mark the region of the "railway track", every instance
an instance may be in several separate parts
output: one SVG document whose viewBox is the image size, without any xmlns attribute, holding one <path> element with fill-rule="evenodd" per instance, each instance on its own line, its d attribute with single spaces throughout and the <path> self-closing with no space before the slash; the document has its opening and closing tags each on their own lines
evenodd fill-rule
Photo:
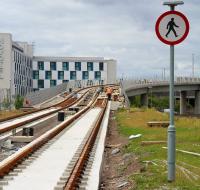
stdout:
<svg viewBox="0 0 200 190">
<path fill-rule="evenodd" d="M 51 107 L 46 108 L 37 112 L 27 114 L 26 116 L 22 117 L 17 117 L 14 119 L 3 122 L 0 123 L 0 135 L 2 135 L 2 134 L 10 131 L 17 128 L 38 120 L 54 114 L 75 104 L 83 98 L 85 94 L 89 91 L 89 89 L 87 90 L 83 90 L 85 91 L 80 98 L 75 98 L 72 96 L 71 96 L 62 102 L 55 105 Z M 77 93 L 81 91 L 76 92 Z"/>
<path fill-rule="evenodd" d="M 50 189 L 76 189 L 81 185 L 80 180 L 83 176 L 84 171 L 90 158 L 91 151 L 95 145 L 95 141 L 98 135 L 106 110 L 108 102 L 106 98 L 97 99 L 98 95 L 95 93 L 92 100 L 84 107 L 75 114 L 67 117 L 64 121 L 56 126 L 25 146 L 9 157 L 4 160 L 0 163 L 0 178 L 1 176 L 0 185 L 1 189 L 43 189 L 41 190 Z"/>
</svg>

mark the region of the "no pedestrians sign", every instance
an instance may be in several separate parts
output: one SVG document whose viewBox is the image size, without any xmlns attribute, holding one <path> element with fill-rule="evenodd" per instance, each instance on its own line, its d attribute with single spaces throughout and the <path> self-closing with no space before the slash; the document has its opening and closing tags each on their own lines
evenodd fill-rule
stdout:
<svg viewBox="0 0 200 190">
<path fill-rule="evenodd" d="M 181 43 L 187 36 L 189 32 L 189 24 L 188 20 L 185 15 L 184 16 L 181 12 L 175 11 L 167 11 L 160 16 L 157 21 L 156 24 L 155 28 L 157 36 L 163 43 L 170 45 L 175 45 Z"/>
</svg>

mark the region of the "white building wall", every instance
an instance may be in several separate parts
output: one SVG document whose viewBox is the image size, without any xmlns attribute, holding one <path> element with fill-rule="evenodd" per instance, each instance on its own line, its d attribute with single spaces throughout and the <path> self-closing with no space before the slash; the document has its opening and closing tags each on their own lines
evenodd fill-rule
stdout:
<svg viewBox="0 0 200 190">
<path fill-rule="evenodd" d="M 99 62 L 94 62 L 93 65 L 93 70 L 95 71 L 99 71 Z"/>
<path fill-rule="evenodd" d="M 107 63 L 107 83 L 109 84 L 117 82 L 116 81 L 116 71 L 117 73 L 116 68 L 116 61 L 114 60 L 108 60 L 106 61 Z"/>
<path fill-rule="evenodd" d="M 50 80 L 44 80 L 44 84 L 45 88 L 50 88 Z"/>
<path fill-rule="evenodd" d="M 45 70 L 39 70 L 39 79 L 43 79 L 44 81 L 45 77 Z"/>
<path fill-rule="evenodd" d="M 37 62 L 35 61 L 33 61 L 32 69 L 34 70 L 38 70 Z"/>
<path fill-rule="evenodd" d="M 69 62 L 69 70 L 71 71 L 75 71 L 75 66 L 74 62 Z"/>
<path fill-rule="evenodd" d="M 64 80 L 70 80 L 70 71 L 64 71 Z"/>
<path fill-rule="evenodd" d="M 0 88 L 5 89 L 10 89 L 10 85 L 12 85 L 13 81 L 13 80 L 11 76 L 12 57 L 12 38 L 11 34 L 1 33 L 0 34 Z M 11 79 L 12 81 L 10 81 Z"/>
<path fill-rule="evenodd" d="M 62 67 L 62 62 L 57 62 L 57 69 L 58 71 L 62 71 L 63 70 Z"/>
<path fill-rule="evenodd" d="M 33 79 L 33 88 L 37 88 L 38 86 L 38 80 L 37 79 Z"/>
<path fill-rule="evenodd" d="M 48 62 L 44 62 L 44 70 L 49 71 L 50 71 L 50 63 Z"/>
<path fill-rule="evenodd" d="M 57 73 L 59 71 L 56 70 L 52 70 L 52 80 L 58 80 L 58 76 Z"/>
<path fill-rule="evenodd" d="M 104 84 L 109 83 L 115 82 L 116 78 L 116 61 L 114 60 L 105 60 L 102 58 L 86 57 L 34 57 L 34 64 L 37 64 L 38 61 L 43 61 L 44 63 L 44 72 L 46 71 L 50 71 L 49 64 L 50 66 L 50 62 L 56 62 L 57 68 L 56 66 L 56 70 L 52 70 L 52 80 L 56 80 L 57 85 L 63 83 L 63 80 L 69 80 L 70 82 L 70 72 L 75 70 L 76 74 L 76 79 L 74 80 L 83 80 L 83 71 L 87 71 L 87 63 L 89 62 L 93 62 L 93 71 L 88 71 L 89 76 L 88 80 L 103 80 Z M 62 62 L 68 62 L 69 64 L 69 69 L 68 71 L 64 71 L 64 79 L 59 81 L 58 76 L 58 71 L 63 71 L 62 64 Z M 75 62 L 81 62 L 81 71 L 76 71 L 75 68 Z M 101 72 L 101 79 L 95 79 L 95 74 L 96 70 Z M 99 64 L 101 62 L 103 62 L 104 66 L 102 71 L 100 71 Z M 45 79 L 45 74 L 41 76 L 40 75 L 40 79 L 49 81 L 50 84 L 50 79 Z M 44 82 L 44 88 L 48 88 L 46 84 L 48 83 Z M 35 89 L 39 88 L 36 86 L 34 86 Z"/>
<path fill-rule="evenodd" d="M 82 71 L 87 71 L 87 62 L 82 62 Z"/>
</svg>

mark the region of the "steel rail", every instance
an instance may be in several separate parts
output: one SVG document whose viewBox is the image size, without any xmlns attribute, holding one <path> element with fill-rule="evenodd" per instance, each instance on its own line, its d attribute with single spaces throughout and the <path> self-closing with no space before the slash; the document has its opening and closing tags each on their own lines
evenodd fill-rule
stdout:
<svg viewBox="0 0 200 190">
<path fill-rule="evenodd" d="M 104 100 L 103 105 L 103 109 L 100 114 L 98 119 L 88 139 L 85 144 L 80 156 L 75 165 L 68 180 L 67 179 L 66 185 L 64 189 L 65 190 L 73 190 L 77 188 L 79 181 L 84 169 L 87 162 L 87 160 L 89 157 L 89 155 L 95 142 L 95 140 L 97 136 L 103 119 L 107 106 L 107 100 Z"/>
<path fill-rule="evenodd" d="M 81 92 L 79 91 L 84 90 L 90 88 L 104 86 L 120 86 L 116 84 L 108 84 L 106 85 L 96 85 L 83 88 L 85 89 L 80 89 L 68 95 L 69 97 L 66 99 L 58 103 L 54 104 L 54 105 L 39 109 L 31 111 L 16 115 L 1 119 L 0 118 L 0 123 L 6 121 L 7 121 L 21 117 L 34 113 L 36 113 L 40 111 L 41 111 L 54 107 L 58 106 L 69 99 L 70 98 L 76 93 Z"/>
<path fill-rule="evenodd" d="M 4 176 L 12 169 L 24 159 L 31 155 L 32 153 L 38 149 L 43 145 L 53 138 L 67 127 L 73 122 L 90 109 L 92 105 L 95 101 L 98 95 L 96 93 L 91 103 L 86 107 L 79 112 L 75 114 L 72 118 L 66 121 L 54 128 L 50 130 L 33 141 L 27 145 L 25 146 L 15 153 L 1 162 L 0 163 L 0 177 L 2 177 Z"/>
<path fill-rule="evenodd" d="M 80 89 L 76 91 L 69 94 L 68 97 L 64 100 L 51 106 L 46 107 L 44 108 L 38 109 L 31 111 L 27 112 L 17 115 L 11 116 L 6 118 L 0 119 L 0 123 L 6 121 L 7 121 L 21 117 L 34 113 L 36 113 L 40 111 L 41 111 L 54 107 L 58 106 L 62 103 L 63 103 L 68 100 L 75 94 L 81 91 L 83 89 Z"/>
<path fill-rule="evenodd" d="M 11 130 L 22 126 L 29 123 L 40 119 L 53 114 L 69 107 L 73 105 L 82 99 L 86 93 L 88 93 L 89 90 L 87 91 L 78 99 L 77 99 L 71 103 L 67 105 L 62 107 L 50 112 L 40 115 L 30 119 L 26 120 L 22 122 L 20 122 L 16 124 L 8 126 L 9 127 L 0 128 L 0 135 Z"/>
</svg>

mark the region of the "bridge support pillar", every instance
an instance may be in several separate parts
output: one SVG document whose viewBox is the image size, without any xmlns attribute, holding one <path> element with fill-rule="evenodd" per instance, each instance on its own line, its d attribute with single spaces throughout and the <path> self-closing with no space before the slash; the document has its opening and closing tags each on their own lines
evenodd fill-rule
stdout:
<svg viewBox="0 0 200 190">
<path fill-rule="evenodd" d="M 200 91 L 198 90 L 196 91 L 195 92 L 195 103 L 194 114 L 200 114 Z"/>
<path fill-rule="evenodd" d="M 180 115 L 182 115 L 186 114 L 186 110 L 187 100 L 187 92 L 185 91 L 181 91 L 180 94 Z"/>
<path fill-rule="evenodd" d="M 148 107 L 148 94 L 142 94 L 141 97 L 141 106 L 146 107 Z"/>
</svg>

